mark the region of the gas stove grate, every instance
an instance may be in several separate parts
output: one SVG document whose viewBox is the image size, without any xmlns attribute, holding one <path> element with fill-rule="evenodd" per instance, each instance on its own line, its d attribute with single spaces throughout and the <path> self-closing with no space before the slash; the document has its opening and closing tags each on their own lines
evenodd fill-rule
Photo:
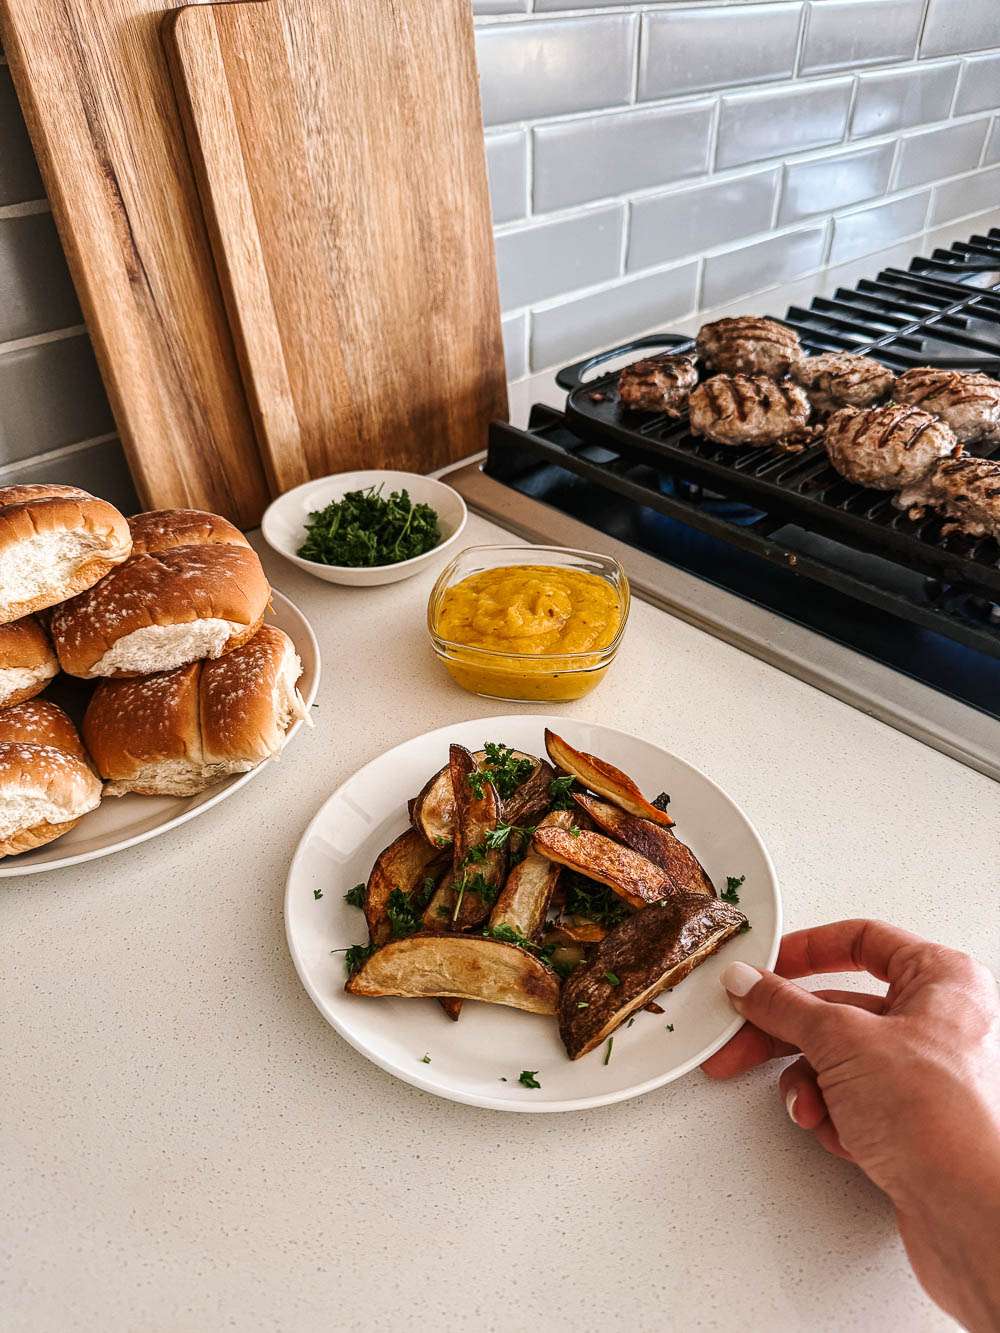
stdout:
<svg viewBox="0 0 1000 1333">
<path fill-rule="evenodd" d="M 932 515 L 914 521 L 894 507 L 891 495 L 850 484 L 832 468 L 820 444 L 793 456 L 768 447 L 735 450 L 691 435 L 685 420 L 622 411 L 617 403 L 616 372 L 583 382 L 585 377 L 606 362 L 652 347 L 667 347 L 681 352 L 693 349 L 693 339 L 667 333 L 637 340 L 566 368 L 556 378 L 568 392 L 566 415 L 572 429 L 589 440 L 604 443 L 625 461 L 662 467 L 760 507 L 775 524 L 794 522 L 821 536 L 900 563 L 909 570 L 976 591 L 993 602 L 1000 600 L 1000 546 L 991 538 L 975 539 L 959 533 L 944 534 L 942 520 Z M 846 350 L 871 354 L 896 370 L 919 364 L 1000 372 L 1000 228 L 987 233 L 913 261 L 908 271 L 890 267 L 853 289 L 840 288 L 831 298 L 816 297 L 808 309 L 792 306 L 785 317 L 809 351 Z M 1000 446 L 974 452 L 1000 458 Z"/>
</svg>

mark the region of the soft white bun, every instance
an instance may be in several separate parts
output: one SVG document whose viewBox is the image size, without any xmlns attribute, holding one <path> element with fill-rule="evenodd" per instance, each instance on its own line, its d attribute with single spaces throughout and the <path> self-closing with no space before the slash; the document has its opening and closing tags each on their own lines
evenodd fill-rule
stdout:
<svg viewBox="0 0 1000 1333">
<path fill-rule="evenodd" d="M 57 660 L 45 630 L 33 615 L 0 626 L 0 709 L 25 701 L 40 693 L 59 670 Z"/>
<path fill-rule="evenodd" d="M 305 706 L 295 686 L 302 669 L 292 641 L 279 629 L 265 624 L 249 642 L 215 661 L 196 662 L 171 672 L 138 679 L 104 680 L 97 686 L 84 717 L 83 734 L 100 773 L 107 781 L 106 794 L 117 796 L 132 792 L 148 795 L 192 796 L 225 776 L 248 771 L 281 750 L 294 721 L 305 716 Z"/>
<path fill-rule="evenodd" d="M 90 765 L 76 729 L 65 713 L 50 701 L 34 699 L 0 711 L 0 858 L 46 844 L 72 828 L 80 817 L 99 806 L 102 786 Z"/>
<path fill-rule="evenodd" d="M 111 569 L 127 559 L 131 549 L 131 535 L 125 518 L 110 504 L 74 487 L 53 485 L 25 485 L 0 488 L 0 623 L 7 623 L 52 606 L 91 587 Z"/>
<path fill-rule="evenodd" d="M 138 676 L 168 671 L 197 660 L 218 657 L 252 638 L 260 625 L 271 592 L 258 557 L 241 533 L 221 517 L 187 509 L 144 513 L 130 520 L 136 548 L 130 559 L 85 593 L 56 608 L 49 625 L 62 670 L 80 677 Z"/>
</svg>

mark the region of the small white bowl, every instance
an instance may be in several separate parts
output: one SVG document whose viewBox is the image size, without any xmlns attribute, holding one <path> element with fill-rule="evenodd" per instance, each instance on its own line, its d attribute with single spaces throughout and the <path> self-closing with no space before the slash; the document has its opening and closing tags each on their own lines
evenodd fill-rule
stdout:
<svg viewBox="0 0 1000 1333">
<path fill-rule="evenodd" d="M 262 529 L 265 540 L 274 550 L 300 568 L 325 581 L 351 586 L 376 586 L 404 580 L 438 561 L 456 542 L 468 521 L 465 501 L 453 488 L 433 478 L 402 471 L 381 471 L 373 470 L 336 474 L 302 484 L 274 500 L 263 515 Z M 405 489 L 414 504 L 426 503 L 436 511 L 442 539 L 437 546 L 421 555 L 389 565 L 366 567 L 332 566 L 302 558 L 296 552 L 306 538 L 306 524 L 309 514 L 322 509 L 351 491 L 362 490 L 383 484 L 384 494 Z"/>
</svg>

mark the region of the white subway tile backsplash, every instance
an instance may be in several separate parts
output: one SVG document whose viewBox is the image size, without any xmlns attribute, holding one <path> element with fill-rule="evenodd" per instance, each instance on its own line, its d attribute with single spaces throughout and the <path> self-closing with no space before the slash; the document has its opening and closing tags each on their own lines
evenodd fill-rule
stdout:
<svg viewBox="0 0 1000 1333">
<path fill-rule="evenodd" d="M 851 136 L 857 138 L 886 134 L 947 118 L 950 110 L 960 69 L 959 61 L 945 64 L 912 66 L 908 68 L 864 74 L 859 78 L 851 125 Z"/>
<path fill-rule="evenodd" d="M 928 225 L 935 226 L 979 213 L 997 209 L 1000 198 L 1000 167 L 994 166 L 968 176 L 935 187 L 928 221 Z"/>
<path fill-rule="evenodd" d="M 634 47 L 637 39 L 637 16 L 622 14 L 479 26 L 475 32 L 484 122 L 491 125 L 626 104 L 631 96 Z"/>
<path fill-rule="evenodd" d="M 925 131 L 904 138 L 900 146 L 900 155 L 894 188 L 904 189 L 973 170 L 979 163 L 989 125 L 988 118 L 976 121 L 966 122 Z"/>
<path fill-rule="evenodd" d="M 977 57 L 963 62 L 958 91 L 953 113 L 959 115 L 1000 108 L 1000 53 Z"/>
<path fill-rule="evenodd" d="M 607 196 L 624 194 L 698 175 L 707 171 L 713 108 L 713 102 L 703 102 L 681 107 L 667 107 L 540 126 L 534 130 L 534 211 L 543 213 Z"/>
<path fill-rule="evenodd" d="M 832 245 L 828 263 L 834 265 L 887 248 L 903 238 L 915 235 L 922 230 L 930 197 L 930 191 L 926 190 L 914 195 L 874 205 L 835 217 Z"/>
<path fill-rule="evenodd" d="M 1000 118 L 993 118 L 988 136 L 983 159 L 984 165 L 1000 162 Z"/>
<path fill-rule="evenodd" d="M 509 381 L 522 378 L 527 371 L 527 359 L 526 355 L 528 316 L 524 312 L 501 320 L 502 331 L 507 377 Z"/>
<path fill-rule="evenodd" d="M 858 203 L 885 193 L 887 189 L 895 150 L 895 144 L 890 142 L 844 153 L 802 160 L 785 167 L 778 223 L 783 225 Z"/>
<path fill-rule="evenodd" d="M 826 224 L 816 227 L 779 235 L 705 260 L 701 305 L 706 308 L 727 303 L 818 269 L 822 264 L 826 238 Z"/>
<path fill-rule="evenodd" d="M 786 78 L 793 72 L 802 5 L 798 3 L 778 3 L 655 11 L 644 14 L 640 54 L 639 99 L 643 100 Z"/>
<path fill-rule="evenodd" d="M 78 335 L 0 354 L 0 464 L 7 464 L 74 443 L 82 438 L 92 438 L 113 432 L 114 424 L 87 335 Z"/>
<path fill-rule="evenodd" d="M 21 464 L 4 471 L 1 482 L 4 486 L 38 483 L 80 486 L 109 501 L 126 514 L 136 513 L 141 507 L 131 480 L 120 442 L 115 439 L 88 445 L 51 456 L 26 460 Z"/>
<path fill-rule="evenodd" d="M 910 58 L 914 55 L 923 11 L 923 0 L 815 0 L 808 4 L 799 73 L 817 74 Z"/>
<path fill-rule="evenodd" d="M 677 268 L 628 280 L 609 290 L 536 311 L 532 315 L 531 344 L 531 367 L 535 371 L 567 362 L 594 349 L 612 344 L 656 326 L 666 327 L 692 312 L 696 304 L 698 264 L 693 262 Z"/>
<path fill-rule="evenodd" d="M 632 205 L 627 269 L 633 271 L 667 263 L 769 230 L 779 176 L 777 167 L 743 176 L 723 178 L 693 187 L 635 201 Z"/>
<path fill-rule="evenodd" d="M 1000 45 L 1000 7 L 995 0 L 930 0 L 921 46 L 921 55 L 925 57 L 970 52 Z"/>
<path fill-rule="evenodd" d="M 565 219 L 544 222 L 496 235 L 496 250 L 502 309 L 512 310 L 580 288 L 601 283 L 617 275 L 619 271 L 625 206 L 617 204 Z"/>
<path fill-rule="evenodd" d="M 475 15 L 480 16 L 501 15 L 513 13 L 528 13 L 528 0 L 473 0 L 473 11 Z"/>
<path fill-rule="evenodd" d="M 802 86 L 723 97 L 718 134 L 717 168 L 727 168 L 839 142 L 846 132 L 853 80 L 845 78 L 806 84 Z"/>
<path fill-rule="evenodd" d="M 82 318 L 51 216 L 47 214 L 0 218 L 0 343 L 79 324 Z"/>
<path fill-rule="evenodd" d="M 528 179 L 527 164 L 527 136 L 524 130 L 486 134 L 486 154 L 493 219 L 494 223 L 500 224 L 520 219 L 526 215 Z"/>
</svg>

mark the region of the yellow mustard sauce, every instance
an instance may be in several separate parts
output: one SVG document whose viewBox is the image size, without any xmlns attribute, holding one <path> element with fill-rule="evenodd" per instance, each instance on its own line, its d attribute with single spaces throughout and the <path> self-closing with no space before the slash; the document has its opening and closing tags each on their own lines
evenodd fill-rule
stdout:
<svg viewBox="0 0 1000 1333">
<path fill-rule="evenodd" d="M 487 569 L 469 576 L 447 589 L 439 600 L 432 626 L 442 640 L 485 651 L 463 655 L 460 648 L 450 650 L 445 663 L 455 681 L 472 692 L 503 698 L 560 701 L 574 700 L 589 692 L 602 679 L 610 663 L 606 650 L 618 634 L 623 618 L 622 596 L 608 580 L 581 570 L 546 565 L 516 565 Z"/>
</svg>

